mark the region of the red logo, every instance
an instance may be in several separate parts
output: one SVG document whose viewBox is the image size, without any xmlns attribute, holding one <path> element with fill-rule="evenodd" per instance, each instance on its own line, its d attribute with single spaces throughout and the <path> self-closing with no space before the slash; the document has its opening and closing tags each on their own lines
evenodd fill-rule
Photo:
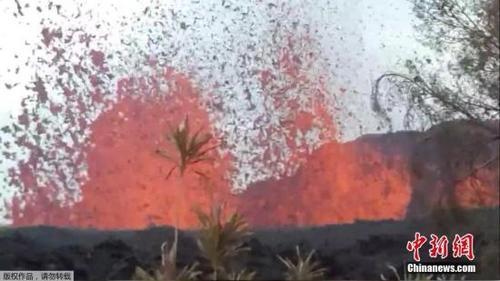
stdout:
<svg viewBox="0 0 500 281">
<path fill-rule="evenodd" d="M 471 261 L 475 259 L 474 252 L 474 238 L 472 234 L 468 233 L 462 236 L 455 234 L 452 244 L 453 258 L 458 258 L 465 257 Z M 449 238 L 444 235 L 440 236 L 434 234 L 430 234 L 431 239 L 429 242 L 430 246 L 429 253 L 429 258 L 435 258 L 440 257 L 442 260 L 448 257 Z M 407 242 L 406 249 L 410 252 L 412 252 L 414 261 L 420 261 L 420 250 L 429 239 L 425 236 L 421 235 L 419 232 L 415 232 L 414 240 Z"/>
<path fill-rule="evenodd" d="M 420 256 L 419 252 L 420 248 L 424 245 L 427 240 L 428 239 L 424 236 L 420 236 L 422 235 L 418 232 L 416 232 L 415 235 L 415 239 L 412 241 L 408 241 L 406 248 L 409 251 L 413 251 L 413 257 L 415 261 L 420 261 Z"/>
<path fill-rule="evenodd" d="M 436 258 L 440 255 L 441 259 L 445 259 L 448 255 L 448 246 L 449 242 L 448 238 L 444 235 L 440 237 L 434 234 L 431 234 L 431 240 L 430 242 L 431 248 L 429 251 L 429 256 L 432 258 Z"/>
<path fill-rule="evenodd" d="M 473 250 L 473 246 L 474 238 L 472 234 L 469 233 L 462 236 L 459 236 L 457 233 L 453 241 L 453 257 L 455 258 L 459 258 L 463 256 L 467 257 L 471 262 L 474 258 L 475 258 Z"/>
</svg>

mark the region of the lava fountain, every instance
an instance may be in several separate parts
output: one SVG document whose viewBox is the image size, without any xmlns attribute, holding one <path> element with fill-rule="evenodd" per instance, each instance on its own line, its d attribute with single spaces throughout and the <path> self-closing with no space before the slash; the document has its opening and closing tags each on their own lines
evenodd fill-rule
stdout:
<svg viewBox="0 0 500 281">
<path fill-rule="evenodd" d="M 202 43 L 181 40 L 154 55 L 151 49 L 109 52 L 90 47 L 95 37 L 79 29 L 43 28 L 41 44 L 35 49 L 44 55 L 35 62 L 45 68 L 37 74 L 33 88 L 37 95 L 23 101 L 23 110 L 12 126 L 5 129 L 14 139 L 3 143 L 2 154 L 16 165 L 9 171 L 8 182 L 19 190 L 10 202 L 6 202 L 11 222 L 16 226 L 41 224 L 112 229 L 121 228 L 139 228 L 162 224 L 176 224 L 185 229 L 198 226 L 193 208 L 206 209 L 217 203 L 224 203 L 227 211 L 240 211 L 252 226 L 313 225 L 353 222 L 357 220 L 403 219 L 413 212 L 423 211 L 437 205 L 425 196 L 432 190 L 458 194 L 458 204 L 463 207 L 498 206 L 498 167 L 481 166 L 472 173 L 460 172 L 461 181 L 456 183 L 457 169 L 441 161 L 449 156 L 435 156 L 451 142 L 440 142 L 439 134 L 410 132 L 363 137 L 344 144 L 337 140 L 336 93 L 332 93 L 332 75 L 322 63 L 325 59 L 308 23 L 281 21 L 274 18 L 297 18 L 302 6 L 298 9 L 284 5 L 255 5 L 254 9 L 267 11 L 271 20 L 260 31 L 265 40 L 254 43 L 253 38 L 239 37 L 246 49 L 218 52 L 219 44 L 212 46 L 216 51 L 198 48 Z M 160 148 L 174 155 L 174 149 L 166 144 L 165 135 L 171 126 L 177 126 L 187 115 L 194 128 L 202 128 L 213 135 L 219 148 L 213 151 L 212 162 L 195 164 L 209 178 L 204 180 L 195 173 L 167 176 L 173 165 L 155 152 Z M 176 38 L 185 38 L 186 23 L 182 21 L 180 31 L 175 25 L 158 31 L 173 31 Z M 455 139 L 487 139 L 486 134 L 461 135 Z M 120 73 L 111 61 L 135 67 Z M 472 142 L 456 149 L 489 146 Z M 157 18 L 176 17 L 175 13 L 166 10 Z M 200 62 L 189 51 L 191 45 L 196 46 Z M 141 54 L 129 64 L 125 63 L 136 52 Z M 240 35 L 240 30 L 231 30 L 230 35 Z M 243 25 L 250 34 L 255 27 Z M 218 55 L 233 60 L 230 65 Z M 21 150 L 27 154 L 25 158 L 17 156 Z M 480 153 L 486 155 L 494 153 L 488 149 Z M 202 42 L 207 38 L 193 36 Z M 161 68 L 158 56 L 163 56 Z"/>
</svg>

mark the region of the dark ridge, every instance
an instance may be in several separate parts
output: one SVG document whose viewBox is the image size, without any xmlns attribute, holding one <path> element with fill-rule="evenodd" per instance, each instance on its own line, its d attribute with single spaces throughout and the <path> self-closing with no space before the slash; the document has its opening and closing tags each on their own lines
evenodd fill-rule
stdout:
<svg viewBox="0 0 500 281">
<path fill-rule="evenodd" d="M 271 280 L 282 279 L 283 267 L 275 255 L 294 256 L 294 246 L 298 245 L 305 250 L 316 249 L 321 263 L 328 268 L 328 279 L 380 280 L 381 273 L 392 278 L 386 264 L 395 265 L 402 273 L 403 262 L 411 260 L 411 254 L 404 249 L 407 241 L 412 240 L 416 230 L 427 236 L 433 233 L 452 237 L 456 234 L 474 233 L 475 239 L 474 249 L 476 256 L 474 263 L 479 266 L 480 273 L 466 275 L 467 280 L 476 279 L 499 279 L 498 264 L 499 228 L 498 230 L 499 208 L 484 208 L 482 209 L 461 210 L 457 220 L 456 210 L 422 218 L 409 219 L 402 221 L 361 221 L 351 224 L 319 226 L 304 228 L 292 228 L 256 229 L 253 236 L 247 242 L 251 249 L 247 256 L 237 260 L 243 266 L 259 272 L 257 277 L 261 280 Z M 173 238 L 173 228 L 165 226 L 139 230 L 124 230 L 104 231 L 93 229 L 75 229 L 40 226 L 17 228 L 4 228 L 0 233 L 0 270 L 75 270 L 76 280 L 119 280 L 130 279 L 135 267 L 139 266 L 149 269 L 157 266 L 160 259 L 159 249 L 162 242 Z M 180 233 L 178 264 L 183 266 L 200 259 L 195 240 L 196 231 L 184 231 Z M 425 247 L 420 251 L 423 258 L 427 257 Z"/>
</svg>

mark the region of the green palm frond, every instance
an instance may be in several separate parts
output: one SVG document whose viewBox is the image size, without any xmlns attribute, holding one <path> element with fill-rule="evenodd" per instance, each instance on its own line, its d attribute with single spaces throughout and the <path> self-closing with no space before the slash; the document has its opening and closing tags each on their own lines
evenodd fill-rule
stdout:
<svg viewBox="0 0 500 281">
<path fill-rule="evenodd" d="M 189 165 L 212 160 L 207 154 L 218 146 L 209 146 L 210 141 L 213 139 L 210 133 L 202 133 L 202 128 L 198 129 L 196 132 L 192 133 L 191 130 L 188 117 L 175 128 L 170 130 L 166 137 L 166 138 L 175 148 L 177 154 L 176 158 L 169 155 L 163 150 L 157 148 L 157 153 L 174 163 L 174 167 L 168 172 L 167 178 L 173 173 L 175 169 L 179 170 L 181 175 L 183 175 Z"/>
<path fill-rule="evenodd" d="M 203 273 L 198 270 L 198 263 L 195 263 L 190 266 L 187 266 L 178 272 L 176 268 L 177 246 L 178 240 L 176 233 L 174 241 L 169 249 L 167 242 L 164 242 L 161 247 L 162 254 L 161 267 L 153 272 L 151 275 L 140 267 L 136 267 L 135 273 L 132 280 L 151 281 L 191 281 L 196 280 Z"/>
<path fill-rule="evenodd" d="M 134 276 L 134 280 L 149 281 L 157 281 L 176 280 L 176 266 L 177 244 L 177 236 L 176 234 L 173 244 L 171 248 L 168 248 L 167 242 L 164 242 L 161 247 L 161 267 L 155 270 L 152 275 L 147 272 L 140 267 L 136 267 Z"/>
<path fill-rule="evenodd" d="M 136 267 L 135 272 L 132 278 L 133 280 L 148 281 L 157 281 L 162 279 L 156 279 L 157 275 L 161 275 L 161 272 L 157 271 L 154 272 L 156 273 L 152 275 L 150 274 L 140 267 Z"/>
<path fill-rule="evenodd" d="M 171 247 L 169 249 L 167 242 L 164 242 L 161 247 L 161 267 L 154 271 L 153 275 L 151 275 L 139 267 L 137 267 L 134 276 L 134 280 L 151 281 L 157 281 L 176 280 L 176 266 L 177 244 L 177 234 Z"/>
<path fill-rule="evenodd" d="M 228 280 L 239 281 L 248 280 L 252 280 L 255 278 L 256 272 L 252 271 L 248 271 L 245 269 L 242 270 L 238 272 L 233 272 L 229 273 L 225 279 Z"/>
<path fill-rule="evenodd" d="M 312 261 L 312 257 L 315 251 L 313 250 L 304 258 L 301 254 L 298 246 L 296 246 L 297 263 L 293 263 L 290 259 L 278 256 L 279 260 L 287 267 L 287 271 L 285 275 L 286 280 L 315 280 L 323 278 L 324 274 L 328 269 L 321 267 L 320 263 L 316 261 Z"/>
<path fill-rule="evenodd" d="M 176 281 L 190 281 L 197 280 L 202 274 L 202 273 L 198 268 L 199 264 L 194 262 L 191 266 L 187 266 L 177 273 L 176 277 Z"/>
<path fill-rule="evenodd" d="M 161 266 L 163 275 L 170 280 L 174 280 L 176 273 L 177 252 L 178 238 L 178 233 L 176 228 L 175 231 L 174 241 L 169 249 L 167 242 L 164 242 L 161 247 L 161 253 L 162 261 Z"/>
<path fill-rule="evenodd" d="M 198 210 L 197 211 L 198 218 L 201 225 L 200 235 L 197 242 L 201 252 L 205 259 L 209 261 L 214 274 L 220 272 L 224 272 L 229 258 L 234 257 L 241 253 L 249 250 L 249 248 L 244 246 L 244 240 L 250 233 L 247 225 L 242 216 L 236 213 L 232 215 L 226 222 L 222 222 L 222 206 L 216 205 L 209 214 L 204 213 Z"/>
</svg>

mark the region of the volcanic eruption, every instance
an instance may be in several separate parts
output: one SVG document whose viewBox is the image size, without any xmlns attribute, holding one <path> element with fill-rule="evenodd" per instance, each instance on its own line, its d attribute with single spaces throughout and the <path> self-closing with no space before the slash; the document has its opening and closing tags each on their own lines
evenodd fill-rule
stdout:
<svg viewBox="0 0 500 281">
<path fill-rule="evenodd" d="M 153 225 L 178 223 L 183 228 L 198 227 L 193 208 L 208 208 L 214 203 L 223 202 L 229 211 L 240 211 L 252 226 L 315 225 L 353 222 L 359 220 L 402 219 L 441 205 L 436 198 L 453 194 L 455 204 L 462 207 L 498 206 L 498 163 L 488 163 L 488 156 L 499 152 L 488 144 L 488 134 L 478 128 L 472 135 L 466 132 L 474 125 L 458 122 L 437 126 L 426 132 L 404 132 L 362 136 L 354 141 L 342 142 L 339 138 L 337 97 L 341 94 L 330 86 L 335 78 L 323 64 L 324 59 L 310 25 L 296 22 L 283 26 L 273 21 L 261 34 L 273 34 L 256 43 L 245 38 L 232 48 L 243 46 L 244 50 L 235 51 L 222 44 L 215 47 L 233 50 L 206 55 L 204 48 L 195 58 L 183 42 L 173 42 L 165 51 L 157 52 L 147 43 L 148 48 L 137 50 L 133 68 L 124 70 L 119 67 L 136 54 L 132 52 L 102 50 L 93 45 L 97 36 L 79 29 L 43 28 L 37 54 L 42 57 L 37 62 L 48 68 L 38 73 L 32 88 L 37 95 L 23 99 L 22 112 L 11 126 L 3 130 L 13 138 L 3 143 L 2 153 L 15 164 L 9 171 L 8 182 L 19 189 L 11 201 L 5 203 L 14 226 L 40 224 L 104 228 L 143 228 Z M 155 153 L 160 148 L 175 154 L 174 148 L 166 146 L 165 135 L 170 127 L 179 125 L 187 116 L 193 126 L 213 135 L 218 148 L 211 153 L 211 162 L 195 164 L 207 175 L 207 180 L 192 172 L 166 177 L 173 165 Z M 458 139 L 469 139 L 468 143 L 456 144 L 455 149 L 444 149 L 453 142 L 445 138 L 451 131 Z M 471 155 L 480 154 L 484 164 L 466 157 L 457 157 L 465 149 Z M 186 22 L 172 28 L 180 39 L 188 28 Z M 282 5 L 277 13 L 281 16 L 288 16 L 295 11 Z M 218 57 L 224 55 L 234 58 L 232 64 Z M 258 6 L 263 9 L 274 9 L 276 5 Z"/>
</svg>

